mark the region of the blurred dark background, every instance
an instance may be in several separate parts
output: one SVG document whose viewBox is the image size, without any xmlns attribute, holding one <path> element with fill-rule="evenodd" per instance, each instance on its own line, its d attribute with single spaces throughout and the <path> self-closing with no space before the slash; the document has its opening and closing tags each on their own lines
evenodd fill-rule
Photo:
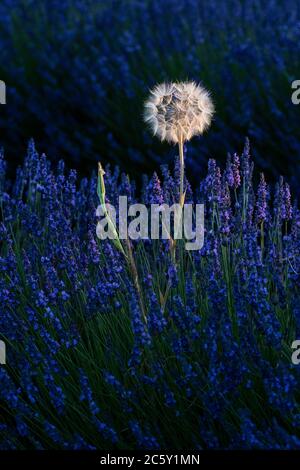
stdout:
<svg viewBox="0 0 300 470">
<path fill-rule="evenodd" d="M 54 162 L 64 157 L 69 167 L 75 167 L 83 174 L 89 174 L 98 159 L 120 165 L 123 170 L 139 178 L 142 172 L 150 173 L 162 163 L 171 161 L 176 153 L 175 149 L 152 138 L 142 120 L 143 104 L 150 88 L 157 82 L 168 80 L 194 79 L 210 89 L 216 106 L 216 117 L 209 132 L 199 139 L 194 139 L 188 146 L 187 171 L 190 180 L 198 181 L 205 170 L 208 158 L 213 157 L 223 163 L 228 152 L 242 151 L 246 135 L 250 138 L 252 152 L 257 168 L 266 172 L 268 178 L 273 181 L 282 173 L 299 195 L 298 181 L 300 174 L 300 107 L 291 102 L 291 82 L 300 78 L 300 2 L 295 0 L 139 0 L 48 0 L 0 0 L 0 79 L 7 83 L 7 105 L 0 105 L 0 145 L 4 147 L 11 173 L 23 160 L 28 140 L 33 137 L 40 152 L 45 152 Z"/>
</svg>

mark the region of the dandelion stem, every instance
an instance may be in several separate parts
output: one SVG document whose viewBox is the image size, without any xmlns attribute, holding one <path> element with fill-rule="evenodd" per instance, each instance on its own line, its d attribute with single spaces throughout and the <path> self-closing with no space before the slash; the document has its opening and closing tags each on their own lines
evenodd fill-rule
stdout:
<svg viewBox="0 0 300 470">
<path fill-rule="evenodd" d="M 180 176 L 179 199 L 179 203 L 182 209 L 184 205 L 185 194 L 184 191 L 184 156 L 183 145 L 184 143 L 182 134 L 180 134 L 178 141 L 179 150 L 180 166 Z M 171 257 L 175 267 L 177 267 L 176 252 L 176 241 L 175 237 L 174 240 L 171 240 L 170 247 Z M 169 293 L 171 288 L 171 283 L 169 279 L 168 281 L 165 293 L 161 300 L 161 307 L 164 312 Z M 181 221 L 180 223 L 182 223 L 182 219 Z"/>
<path fill-rule="evenodd" d="M 261 221 L 261 247 L 262 256 L 263 256 L 264 248 L 264 221 Z"/>
<path fill-rule="evenodd" d="M 184 190 L 184 159 L 183 144 L 183 140 L 182 133 L 179 138 L 178 144 L 179 148 L 180 166 L 180 191 L 179 202 L 181 206 L 182 208 L 184 204 L 184 197 L 185 199 Z"/>
</svg>

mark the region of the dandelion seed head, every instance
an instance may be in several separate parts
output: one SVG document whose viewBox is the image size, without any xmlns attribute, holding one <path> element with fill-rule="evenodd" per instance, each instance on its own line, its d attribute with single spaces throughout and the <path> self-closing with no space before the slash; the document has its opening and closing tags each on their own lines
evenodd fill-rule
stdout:
<svg viewBox="0 0 300 470">
<path fill-rule="evenodd" d="M 177 83 L 164 83 L 156 85 L 145 104 L 144 119 L 150 126 L 154 135 L 155 135 L 163 141 L 165 140 L 171 143 L 178 143 L 181 137 L 185 141 L 190 140 L 193 136 L 202 134 L 210 125 L 214 112 L 214 106 L 209 93 L 205 88 L 194 82 L 179 82 Z"/>
</svg>

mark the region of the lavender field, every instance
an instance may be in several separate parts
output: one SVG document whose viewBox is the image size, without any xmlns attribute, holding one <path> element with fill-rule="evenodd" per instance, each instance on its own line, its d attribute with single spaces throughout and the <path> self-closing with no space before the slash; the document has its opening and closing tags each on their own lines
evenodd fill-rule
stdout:
<svg viewBox="0 0 300 470">
<path fill-rule="evenodd" d="M 34 448 L 97 449 L 114 447 L 155 449 L 164 448 L 299 448 L 299 369 L 291 363 L 291 343 L 299 334 L 300 212 L 291 197 L 288 184 L 280 178 L 272 194 L 262 174 L 257 187 L 252 182 L 253 167 L 247 142 L 241 157 L 235 154 L 222 172 L 214 159 L 209 161 L 207 174 L 193 194 L 189 186 L 187 198 L 205 201 L 205 243 L 202 251 L 188 252 L 179 244 L 177 248 L 180 263 L 174 268 L 167 241 L 135 241 L 134 248 L 147 315 L 147 324 L 143 320 L 135 289 L 122 256 L 110 241 L 98 241 L 95 232 L 95 211 L 97 206 L 96 175 L 79 181 L 75 171 L 65 171 L 63 161 L 54 170 L 45 156 L 39 156 L 31 141 L 23 168 L 18 171 L 14 185 L 7 190 L 5 182 L 5 162 L 1 158 L 1 336 L 7 343 L 7 365 L 0 368 L 1 384 L 1 448 Z M 178 197 L 178 164 L 173 171 L 162 165 L 161 181 L 155 173 L 145 184 L 142 197 L 145 202 L 161 201 L 170 202 Z M 126 175 L 106 168 L 106 184 L 109 201 L 122 194 L 135 201 L 135 188 Z M 163 312 L 159 299 L 169 280 L 171 284 L 169 297 Z"/>
</svg>

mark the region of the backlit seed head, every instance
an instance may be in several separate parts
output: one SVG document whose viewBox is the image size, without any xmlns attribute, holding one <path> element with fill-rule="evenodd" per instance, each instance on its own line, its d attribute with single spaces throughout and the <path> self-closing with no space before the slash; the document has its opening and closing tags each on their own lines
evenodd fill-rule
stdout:
<svg viewBox="0 0 300 470">
<path fill-rule="evenodd" d="M 214 106 L 209 93 L 206 89 L 194 82 L 180 82 L 178 83 L 163 83 L 155 86 L 151 93 L 149 98 L 145 103 L 145 109 L 144 116 L 145 122 L 149 123 L 154 135 L 163 140 L 173 143 L 178 143 L 181 138 L 184 142 L 190 140 L 193 136 L 201 134 L 210 126 L 214 111 Z"/>
</svg>

